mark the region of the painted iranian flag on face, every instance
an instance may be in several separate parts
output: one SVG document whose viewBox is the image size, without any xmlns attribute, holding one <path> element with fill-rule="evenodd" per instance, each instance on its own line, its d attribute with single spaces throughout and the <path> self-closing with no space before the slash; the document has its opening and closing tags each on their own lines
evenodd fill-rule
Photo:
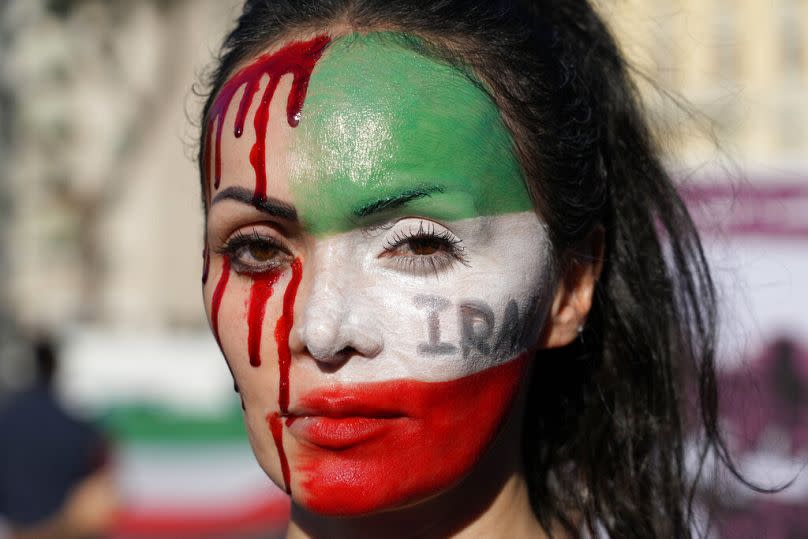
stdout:
<svg viewBox="0 0 808 539">
<path fill-rule="evenodd" d="M 207 239 L 210 274 L 203 277 L 206 303 L 211 324 L 241 392 L 251 442 L 261 467 L 301 505 L 322 514 L 362 514 L 403 506 L 450 489 L 475 469 L 509 418 L 532 350 L 536 346 L 554 290 L 551 246 L 545 225 L 533 209 L 510 136 L 485 88 L 470 72 L 423 55 L 419 40 L 400 34 L 372 33 L 281 44 L 237 72 L 221 90 L 209 114 L 205 160 L 209 171 Z"/>
</svg>

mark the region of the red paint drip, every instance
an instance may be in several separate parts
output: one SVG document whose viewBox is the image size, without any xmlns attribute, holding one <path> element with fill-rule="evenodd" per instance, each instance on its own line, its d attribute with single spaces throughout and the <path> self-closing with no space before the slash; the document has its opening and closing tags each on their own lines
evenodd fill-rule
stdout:
<svg viewBox="0 0 808 539">
<path fill-rule="evenodd" d="M 298 125 L 311 74 L 316 63 L 331 40 L 327 35 L 322 35 L 308 41 L 291 43 L 277 52 L 260 56 L 255 61 L 238 72 L 222 87 L 209 112 L 207 127 L 206 146 L 204 153 L 206 168 L 210 169 L 210 153 L 211 133 L 216 127 L 214 165 L 214 187 L 219 188 L 221 177 L 221 139 L 224 120 L 235 93 L 244 85 L 244 92 L 240 101 L 235 121 L 234 136 L 241 137 L 248 111 L 264 75 L 268 75 L 270 80 L 264 93 L 255 116 L 256 141 L 251 151 L 250 159 L 256 172 L 255 198 L 266 197 L 265 154 L 265 137 L 270 103 L 281 77 L 287 74 L 293 74 L 292 86 L 287 101 L 287 120 L 290 126 L 294 127 Z"/>
<path fill-rule="evenodd" d="M 267 416 L 267 420 L 278 452 L 284 484 L 285 490 L 287 494 L 291 494 L 290 471 L 287 457 L 283 448 L 283 425 L 281 417 L 278 413 L 272 413 Z"/>
<path fill-rule="evenodd" d="M 288 413 L 289 397 L 289 373 L 291 362 L 291 353 L 289 347 L 289 337 L 294 318 L 294 304 L 298 288 L 302 275 L 302 265 L 299 258 L 295 258 L 291 265 L 292 275 L 284 293 L 282 313 L 277 322 L 275 330 L 275 337 L 278 349 L 279 365 L 279 406 L 281 414 Z M 273 413 L 267 417 L 279 457 L 286 492 L 291 494 L 290 470 L 288 462 L 283 446 L 283 422 L 279 413 Z"/>
<path fill-rule="evenodd" d="M 212 136 L 212 131 L 211 126 L 213 125 L 209 122 L 205 135 L 205 140 L 203 150 L 203 157 L 202 162 L 205 168 L 202 173 L 205 180 L 203 183 L 203 190 L 206 209 L 209 208 L 211 203 L 211 189 L 209 181 L 210 176 Z M 218 181 L 216 185 L 218 188 Z"/>
<path fill-rule="evenodd" d="M 273 291 L 273 286 L 281 275 L 281 271 L 275 270 L 253 276 L 253 282 L 250 294 L 248 318 L 248 350 L 250 365 L 257 367 L 261 365 L 260 349 L 262 332 L 266 306 L 267 302 L 272 295 Z"/>
<path fill-rule="evenodd" d="M 222 273 L 214 291 L 212 299 L 211 320 L 213 332 L 220 349 L 223 354 L 218 328 L 219 311 L 226 286 L 229 280 L 230 268 L 230 261 L 228 257 L 223 257 Z M 207 281 L 209 276 L 210 260 L 210 254 L 209 247 L 206 245 L 203 251 L 204 262 L 203 267 L 202 280 L 203 286 Z M 229 362 L 225 356 L 225 362 L 233 380 L 234 391 L 239 394 L 239 388 Z M 240 402 L 243 410 L 244 408 L 243 397 Z"/>
<path fill-rule="evenodd" d="M 295 428 L 304 439 L 316 440 L 324 435 L 334 438 L 343 430 L 359 440 L 356 445 L 336 450 L 310 443 L 298 445 L 297 470 L 303 474 L 302 495 L 306 508 L 322 514 L 347 516 L 404 506 L 455 484 L 471 470 L 493 441 L 508 414 L 526 367 L 528 354 L 524 354 L 504 364 L 461 378 L 443 382 L 427 382 L 408 380 L 334 386 L 305 395 L 301 400 L 302 408 L 320 415 L 320 419 L 308 417 L 309 425 Z M 363 418 L 394 418 L 386 421 L 379 419 L 372 436 L 365 440 L 357 433 Z"/>
<path fill-rule="evenodd" d="M 278 84 L 279 78 L 272 78 L 269 82 L 265 90 L 260 104 L 254 118 L 254 123 L 256 139 L 250 153 L 250 161 L 253 167 L 255 174 L 255 184 L 253 197 L 256 199 L 265 199 L 267 182 L 266 173 L 266 134 L 269 115 L 269 106 Z"/>
<path fill-rule="evenodd" d="M 291 263 L 292 275 L 284 294 L 282 315 L 277 322 L 275 330 L 275 339 L 277 344 L 279 368 L 279 408 L 282 414 L 288 413 L 289 399 L 289 374 L 291 363 L 291 352 L 289 346 L 289 337 L 294 321 L 294 305 L 298 288 L 302 277 L 302 264 L 297 258 Z"/>
<path fill-rule="evenodd" d="M 203 250 L 203 260 L 202 277 L 201 279 L 204 286 L 207 282 L 209 274 L 210 260 L 210 255 L 209 248 L 206 244 Z"/>
<path fill-rule="evenodd" d="M 230 271 L 230 262 L 229 258 L 225 256 L 223 259 L 222 272 L 213 294 L 212 299 L 211 320 L 212 328 L 215 338 L 221 350 L 221 343 L 218 329 L 219 323 L 219 311 L 222 299 L 229 279 Z"/>
</svg>

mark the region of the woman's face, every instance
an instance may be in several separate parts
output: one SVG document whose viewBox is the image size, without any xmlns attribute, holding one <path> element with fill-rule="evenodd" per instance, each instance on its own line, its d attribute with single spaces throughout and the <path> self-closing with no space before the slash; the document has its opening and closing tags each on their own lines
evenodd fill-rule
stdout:
<svg viewBox="0 0 808 539">
<path fill-rule="evenodd" d="M 508 418 L 532 348 L 536 345 L 555 286 L 546 226 L 534 212 L 506 129 L 489 97 L 463 72 L 412 52 L 396 34 L 352 35 L 330 41 L 325 37 L 279 45 L 235 74 L 220 92 L 211 112 L 205 156 L 209 181 L 204 298 L 209 319 L 241 393 L 249 435 L 256 457 L 268 475 L 300 504 L 322 514 L 358 515 L 407 505 L 450 488 L 472 470 Z"/>
</svg>

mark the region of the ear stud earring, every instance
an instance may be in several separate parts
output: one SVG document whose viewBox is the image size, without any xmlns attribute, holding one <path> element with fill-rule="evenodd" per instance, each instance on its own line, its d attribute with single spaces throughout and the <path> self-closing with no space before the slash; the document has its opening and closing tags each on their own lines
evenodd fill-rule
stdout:
<svg viewBox="0 0 808 539">
<path fill-rule="evenodd" d="M 584 330 L 584 326 L 583 324 L 579 324 L 576 329 L 577 333 L 577 338 L 580 342 L 581 345 L 585 344 L 584 343 L 584 338 L 583 334 Z"/>
</svg>

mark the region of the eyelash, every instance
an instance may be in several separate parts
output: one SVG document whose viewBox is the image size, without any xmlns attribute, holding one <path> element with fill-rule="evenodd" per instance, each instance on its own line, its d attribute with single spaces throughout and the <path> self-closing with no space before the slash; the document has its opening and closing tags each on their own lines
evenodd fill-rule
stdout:
<svg viewBox="0 0 808 539">
<path fill-rule="evenodd" d="M 457 262 L 467 266 L 468 261 L 465 255 L 465 250 L 459 239 L 447 230 L 436 230 L 434 223 L 427 221 L 420 221 L 415 231 L 412 226 L 408 229 L 396 231 L 386 242 L 383 248 L 386 255 L 392 257 L 402 270 L 415 273 L 424 273 L 431 272 L 437 276 L 440 271 L 447 269 Z M 435 254 L 423 255 L 414 254 L 408 255 L 395 255 L 396 251 L 410 243 L 418 240 L 427 240 L 436 244 L 440 247 L 441 251 Z"/>
<path fill-rule="evenodd" d="M 468 266 L 464 248 L 459 239 L 447 230 L 437 230 L 434 223 L 427 221 L 420 221 L 416 227 L 412 226 L 405 230 L 398 230 L 384 243 L 384 254 L 394 259 L 400 270 L 417 274 L 432 273 L 436 275 L 440 272 L 449 268 L 456 262 Z M 282 266 L 286 257 L 291 257 L 291 253 L 281 242 L 270 236 L 262 235 L 254 229 L 250 232 L 238 231 L 225 241 L 216 252 L 228 258 L 236 272 L 244 274 L 258 274 L 272 271 Z M 419 240 L 433 243 L 437 250 L 434 254 L 396 254 L 401 248 Z M 266 263 L 249 262 L 245 260 L 250 255 L 249 250 L 256 247 L 275 251 L 275 256 Z"/>
<path fill-rule="evenodd" d="M 217 250 L 218 254 L 226 256 L 236 272 L 247 274 L 259 274 L 274 270 L 282 266 L 286 257 L 291 258 L 291 254 L 281 242 L 269 236 L 259 234 L 254 228 L 249 234 L 239 230 L 225 241 L 223 245 Z M 249 255 L 249 249 L 255 247 L 271 249 L 277 252 L 271 261 L 263 263 L 247 262 L 243 259 Z"/>
</svg>

